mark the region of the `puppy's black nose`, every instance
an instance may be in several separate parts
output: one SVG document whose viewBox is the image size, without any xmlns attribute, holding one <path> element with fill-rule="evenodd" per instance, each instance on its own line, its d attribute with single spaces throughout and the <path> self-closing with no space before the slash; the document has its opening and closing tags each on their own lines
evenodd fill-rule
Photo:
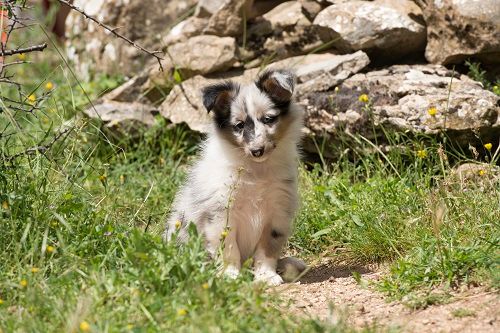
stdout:
<svg viewBox="0 0 500 333">
<path fill-rule="evenodd" d="M 264 148 L 263 147 L 261 148 L 255 149 L 251 149 L 251 152 L 254 157 L 258 157 L 262 156 L 264 152 Z"/>
</svg>

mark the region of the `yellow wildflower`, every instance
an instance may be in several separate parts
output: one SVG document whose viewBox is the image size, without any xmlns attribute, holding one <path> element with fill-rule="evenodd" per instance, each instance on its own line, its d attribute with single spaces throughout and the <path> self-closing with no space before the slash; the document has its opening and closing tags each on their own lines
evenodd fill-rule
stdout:
<svg viewBox="0 0 500 333">
<path fill-rule="evenodd" d="M 360 102 L 367 103 L 369 102 L 369 98 L 367 94 L 364 94 L 360 95 L 358 99 Z"/>
<path fill-rule="evenodd" d="M 202 288 L 206 290 L 207 289 L 209 288 L 209 284 L 207 283 L 203 283 L 202 286 Z"/>
<path fill-rule="evenodd" d="M 125 183 L 125 175 L 120 175 L 120 183 L 123 184 Z"/>
<path fill-rule="evenodd" d="M 107 177 L 104 175 L 100 175 L 99 178 L 100 181 L 104 183 L 106 181 Z"/>
<path fill-rule="evenodd" d="M 480 176 L 484 176 L 486 173 L 486 171 L 481 169 L 480 171 L 479 169 L 479 174 Z"/>
<path fill-rule="evenodd" d="M 490 143 L 486 143 L 485 145 L 484 143 L 484 148 L 488 150 L 489 151 L 491 151 L 492 147 L 492 144 Z"/>
<path fill-rule="evenodd" d="M 45 85 L 45 89 L 48 90 L 52 90 L 54 87 L 53 83 L 50 81 L 48 81 Z"/>
<path fill-rule="evenodd" d="M 0 297 L 0 304 L 1 306 L 4 302 Z"/>
<path fill-rule="evenodd" d="M 35 105 L 36 100 L 36 96 L 34 94 L 30 94 L 27 99 L 28 99 L 28 102 L 33 105 L 34 103 Z"/>
<path fill-rule="evenodd" d="M 54 220 L 49 224 L 53 227 L 57 227 L 58 225 L 58 221 L 56 220 Z"/>
<path fill-rule="evenodd" d="M 79 326 L 80 330 L 83 332 L 89 332 L 91 329 L 89 323 L 85 321 L 82 321 Z"/>
<path fill-rule="evenodd" d="M 228 234 L 228 232 L 229 231 L 226 230 L 222 231 L 221 236 L 222 238 L 226 238 Z"/>
<path fill-rule="evenodd" d="M 436 116 L 437 112 L 437 109 L 434 107 L 432 107 L 428 109 L 427 112 L 431 117 L 432 117 Z"/>
<path fill-rule="evenodd" d="M 35 267 L 32 267 L 31 270 L 32 273 L 38 273 L 39 272 L 39 268 Z"/>
<path fill-rule="evenodd" d="M 21 53 L 17 55 L 18 60 L 23 61 L 25 61 L 27 57 L 25 53 Z"/>
<path fill-rule="evenodd" d="M 128 330 L 132 330 L 134 327 L 134 325 L 132 324 L 127 324 L 127 328 Z"/>
<path fill-rule="evenodd" d="M 181 221 L 177 220 L 175 223 L 175 227 L 176 229 L 180 229 L 181 225 L 182 225 Z"/>
<path fill-rule="evenodd" d="M 56 250 L 55 249 L 53 246 L 49 245 L 46 247 L 46 252 L 51 253 L 52 253 Z"/>
<path fill-rule="evenodd" d="M 185 316 L 187 314 L 187 310 L 183 308 L 177 310 L 177 314 L 180 316 Z"/>
<path fill-rule="evenodd" d="M 427 156 L 427 152 L 424 150 L 418 150 L 417 153 L 417 157 L 421 158 L 422 159 L 426 158 Z"/>
<path fill-rule="evenodd" d="M 24 288 L 27 287 L 28 283 L 29 282 L 25 279 L 22 279 L 19 283 L 20 286 Z"/>
<path fill-rule="evenodd" d="M 339 86 L 335 87 L 334 91 L 335 91 L 336 94 L 339 90 L 339 87 L 337 87 Z"/>
<path fill-rule="evenodd" d="M 9 205 L 8 200 L 7 202 L 6 200 L 2 202 L 2 208 L 5 210 L 9 209 Z"/>
</svg>

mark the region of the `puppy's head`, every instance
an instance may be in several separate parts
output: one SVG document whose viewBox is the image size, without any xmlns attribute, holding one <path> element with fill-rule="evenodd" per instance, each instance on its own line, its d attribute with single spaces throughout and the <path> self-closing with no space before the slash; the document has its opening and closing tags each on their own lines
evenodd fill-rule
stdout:
<svg viewBox="0 0 500 333">
<path fill-rule="evenodd" d="M 222 137 L 236 147 L 241 148 L 246 156 L 254 161 L 261 162 L 266 160 L 284 137 L 297 116 L 291 112 L 292 97 L 295 83 L 295 77 L 291 72 L 283 70 L 265 71 L 254 83 L 244 86 L 229 81 L 208 86 L 203 89 L 203 102 L 208 112 L 213 112 L 215 125 Z"/>
</svg>

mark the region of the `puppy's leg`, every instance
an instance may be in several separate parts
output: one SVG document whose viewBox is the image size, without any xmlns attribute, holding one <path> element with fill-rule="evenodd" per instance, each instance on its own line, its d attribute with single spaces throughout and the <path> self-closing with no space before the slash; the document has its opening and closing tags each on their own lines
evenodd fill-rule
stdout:
<svg viewBox="0 0 500 333">
<path fill-rule="evenodd" d="M 237 242 L 237 233 L 235 227 L 230 227 L 228 231 L 225 228 L 225 224 L 223 216 L 217 216 L 214 220 L 205 226 L 204 233 L 207 244 L 207 249 L 213 258 L 216 258 L 222 246 L 222 253 L 224 265 L 224 274 L 229 277 L 236 278 L 239 274 L 241 267 L 241 258 L 239 248 Z M 215 221 L 221 221 L 219 222 L 213 222 Z"/>
<path fill-rule="evenodd" d="M 263 281 L 270 285 L 278 285 L 283 283 L 283 279 L 276 272 L 278 260 L 282 249 L 288 237 L 288 231 L 275 228 L 270 224 L 269 224 L 264 227 L 263 232 L 257 246 L 254 256 L 254 272 L 256 281 Z"/>
</svg>

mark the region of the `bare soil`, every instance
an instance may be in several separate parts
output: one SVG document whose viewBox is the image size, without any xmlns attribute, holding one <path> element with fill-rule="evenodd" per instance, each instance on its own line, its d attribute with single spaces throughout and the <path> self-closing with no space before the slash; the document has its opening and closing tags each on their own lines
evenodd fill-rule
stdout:
<svg viewBox="0 0 500 333">
<path fill-rule="evenodd" d="M 413 310 L 399 302 L 389 301 L 383 294 L 376 291 L 368 284 L 364 286 L 357 283 L 352 274 L 353 270 L 361 274 L 362 280 L 369 281 L 379 280 L 383 270 L 376 268 L 349 266 L 327 263 L 314 267 L 296 283 L 285 284 L 275 288 L 281 295 L 283 299 L 288 300 L 293 313 L 300 315 L 308 315 L 330 323 L 335 323 L 342 318 L 347 319 L 348 323 L 358 328 L 373 326 L 405 332 L 500 332 L 500 298 L 498 294 L 479 287 L 472 288 L 453 293 L 448 303 L 439 305 L 433 305 L 421 310 Z"/>
</svg>

